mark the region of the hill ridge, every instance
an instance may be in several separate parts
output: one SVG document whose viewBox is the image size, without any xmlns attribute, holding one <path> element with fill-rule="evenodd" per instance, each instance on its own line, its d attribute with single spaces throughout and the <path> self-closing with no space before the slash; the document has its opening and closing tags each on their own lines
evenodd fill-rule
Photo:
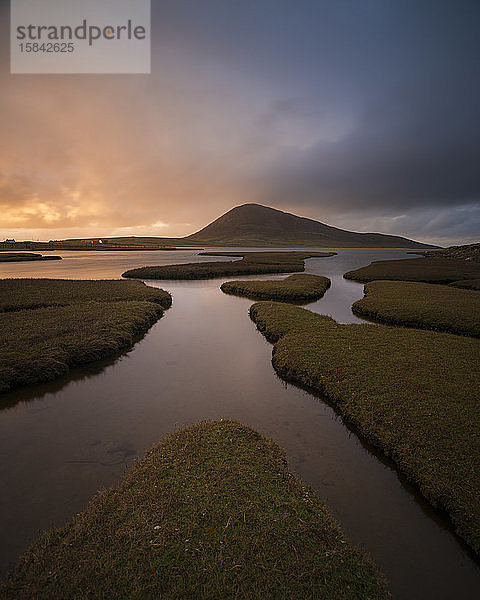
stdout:
<svg viewBox="0 0 480 600">
<path fill-rule="evenodd" d="M 200 230 L 182 239 L 192 243 L 238 246 L 257 245 L 298 245 L 350 247 L 396 247 L 419 248 L 433 248 L 434 246 L 399 236 L 377 233 L 363 233 L 353 232 L 334 227 L 306 217 L 298 216 L 288 212 L 254 203 L 247 203 L 233 208 L 222 215 Z"/>
</svg>

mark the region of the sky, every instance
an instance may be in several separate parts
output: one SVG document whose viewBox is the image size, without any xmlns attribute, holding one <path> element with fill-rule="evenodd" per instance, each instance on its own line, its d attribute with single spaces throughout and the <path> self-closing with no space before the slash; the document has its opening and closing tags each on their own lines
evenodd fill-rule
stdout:
<svg viewBox="0 0 480 600">
<path fill-rule="evenodd" d="M 12 75 L 9 71 L 9 2 L 0 0 L 0 238 L 35 239 L 121 235 L 183 236 L 196 231 L 236 205 L 256 202 L 353 231 L 377 231 L 442 245 L 479 242 L 480 225 L 480 1 L 471 0 L 152 0 L 152 73 L 148 75 Z"/>
</svg>

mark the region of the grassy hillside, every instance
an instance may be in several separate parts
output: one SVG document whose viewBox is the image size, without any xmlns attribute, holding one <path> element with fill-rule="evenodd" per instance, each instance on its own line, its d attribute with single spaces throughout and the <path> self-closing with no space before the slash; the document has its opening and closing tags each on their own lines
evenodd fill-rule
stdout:
<svg viewBox="0 0 480 600">
<path fill-rule="evenodd" d="M 0 598 L 16 600 L 132 599 L 205 600 L 221 599 L 254 600 L 304 600 L 308 598 L 347 600 L 380 600 L 388 597 L 383 579 L 365 554 L 350 544 L 315 493 L 301 484 L 287 469 L 284 453 L 278 446 L 251 429 L 231 421 L 218 421 L 181 429 L 165 439 L 134 466 L 117 489 L 105 491 L 95 498 L 85 512 L 78 515 L 64 528 L 47 533 L 27 551 L 17 569 L 0 590 Z"/>
<path fill-rule="evenodd" d="M 280 246 L 339 247 L 386 247 L 431 248 L 431 246 L 396 236 L 373 233 L 356 233 L 336 228 L 311 219 L 301 217 L 272 208 L 255 204 L 246 204 L 232 209 L 199 231 L 185 238 L 192 243 L 200 243 L 206 245 L 245 246 Z"/>
</svg>

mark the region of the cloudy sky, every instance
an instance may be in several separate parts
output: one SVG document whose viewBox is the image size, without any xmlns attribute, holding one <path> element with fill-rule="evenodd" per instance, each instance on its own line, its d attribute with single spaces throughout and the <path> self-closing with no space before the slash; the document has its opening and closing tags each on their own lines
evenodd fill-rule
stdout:
<svg viewBox="0 0 480 600">
<path fill-rule="evenodd" d="M 480 229 L 480 3 L 476 0 L 152 0 L 152 75 L 10 75 L 8 2 L 0 1 L 0 238 L 39 239 L 101 235 L 147 235 L 178 236 L 192 233 L 235 205 L 250 202 L 265 204 L 350 230 L 392 233 L 442 245 L 478 241 Z"/>
</svg>

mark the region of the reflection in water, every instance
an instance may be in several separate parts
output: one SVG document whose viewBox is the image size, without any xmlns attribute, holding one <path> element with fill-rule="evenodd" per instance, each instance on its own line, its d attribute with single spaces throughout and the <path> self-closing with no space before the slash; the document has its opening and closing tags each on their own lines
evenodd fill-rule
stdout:
<svg viewBox="0 0 480 600">
<path fill-rule="evenodd" d="M 177 427 L 206 419 L 233 418 L 256 428 L 285 447 L 292 470 L 317 490 L 353 541 L 366 547 L 390 580 L 395 598 L 409 599 L 424 598 L 474 598 L 480 588 L 479 568 L 456 538 L 441 525 L 441 516 L 432 517 L 431 509 L 404 486 L 388 461 L 378 459 L 344 424 L 329 405 L 304 390 L 281 382 L 271 367 L 271 347 L 248 318 L 249 299 L 224 295 L 219 289 L 222 279 L 196 282 L 149 282 L 172 291 L 173 307 L 132 350 L 111 361 L 74 373 L 72 378 L 2 396 L 5 408 L 0 414 L 0 479 L 4 487 L 0 499 L 1 564 L 5 569 L 41 529 L 59 525 L 84 507 L 98 489 L 115 484 L 136 456 L 142 456 L 148 448 Z M 167 253 L 126 253 L 78 256 L 57 263 L 8 265 L 8 276 L 26 276 L 24 267 L 35 271 L 28 276 L 83 277 L 115 277 L 128 267 L 206 259 L 188 251 Z M 376 259 L 405 257 L 405 251 L 346 250 L 331 258 L 308 260 L 308 271 L 331 277 L 332 286 L 323 299 L 309 305 L 312 310 L 329 314 L 341 322 L 359 322 L 350 309 L 351 303 L 362 296 L 362 285 L 341 279 L 343 272 Z"/>
<path fill-rule="evenodd" d="M 68 386 L 73 382 L 78 383 L 89 378 L 98 376 L 108 367 L 112 365 L 120 358 L 127 355 L 132 350 L 124 349 L 109 357 L 103 358 L 94 362 L 72 368 L 68 373 L 50 382 L 39 383 L 33 386 L 24 387 L 7 394 L 4 393 L 0 394 L 0 411 L 13 406 L 18 403 L 41 399 L 46 396 L 60 392 L 64 387 Z M 146 334 L 137 336 L 134 340 L 136 345 Z M 44 410 L 44 407 L 39 407 L 38 410 Z"/>
</svg>

